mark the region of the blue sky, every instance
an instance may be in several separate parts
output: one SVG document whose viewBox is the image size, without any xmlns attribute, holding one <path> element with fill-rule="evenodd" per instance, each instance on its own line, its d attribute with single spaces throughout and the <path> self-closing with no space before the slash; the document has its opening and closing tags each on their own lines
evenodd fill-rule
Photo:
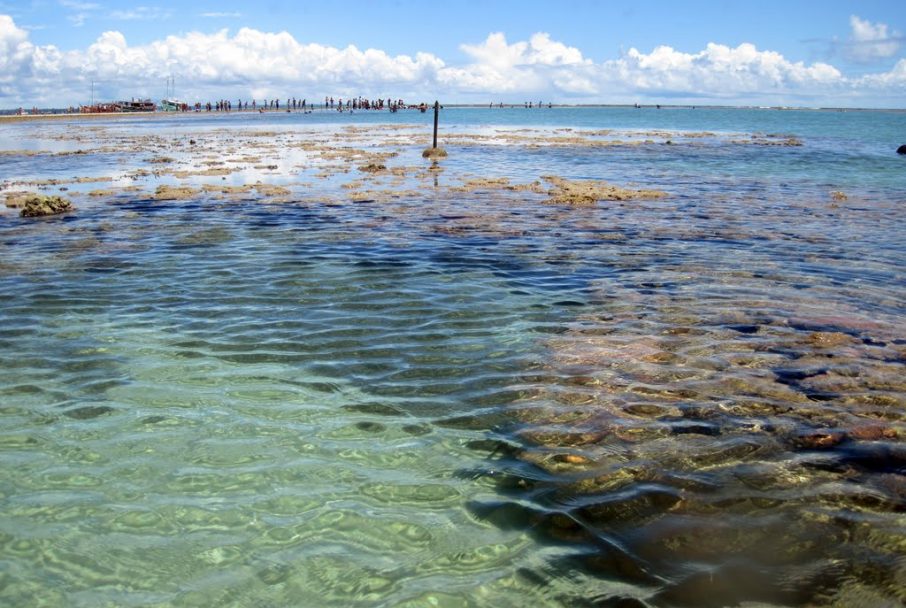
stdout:
<svg viewBox="0 0 906 608">
<path fill-rule="evenodd" d="M 576 103 L 691 102 L 906 107 L 906 9 L 900 1 L 755 2 L 699 1 L 694 2 L 554 0 L 432 2 L 407 0 L 322 2 L 292 0 L 111 3 L 105 0 L 0 0 L 0 86 L 0 106 L 74 103 L 92 80 L 113 96 L 154 95 L 168 74 L 174 74 L 186 99 L 282 95 L 290 88 L 316 95 L 333 94 L 441 96 L 452 101 L 547 99 Z"/>
</svg>

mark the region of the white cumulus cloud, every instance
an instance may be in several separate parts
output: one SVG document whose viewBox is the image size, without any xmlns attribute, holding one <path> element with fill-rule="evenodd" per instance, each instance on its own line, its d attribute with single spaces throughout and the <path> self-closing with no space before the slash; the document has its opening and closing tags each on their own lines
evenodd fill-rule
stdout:
<svg viewBox="0 0 906 608">
<path fill-rule="evenodd" d="M 855 15 L 851 15 L 850 22 L 852 31 L 847 50 L 848 57 L 856 62 L 868 63 L 880 59 L 885 59 L 893 56 L 899 51 L 903 39 L 899 33 L 888 29 L 888 25 L 883 23 L 872 23 L 868 20 L 864 20 Z"/>
<path fill-rule="evenodd" d="M 828 64 L 822 63 L 805 64 L 801 62 L 790 62 L 777 52 L 759 50 L 752 44 L 744 43 L 734 48 L 710 42 L 703 51 L 696 53 L 686 53 L 661 45 L 646 55 L 632 47 L 622 59 L 605 62 L 604 67 L 610 80 L 621 83 L 630 90 L 641 92 L 663 91 L 672 94 L 680 93 L 720 98 L 783 92 L 793 94 L 822 91 L 843 83 L 844 79 L 840 71 Z"/>
<path fill-rule="evenodd" d="M 0 85 L 6 90 L 7 86 L 17 82 L 20 77 L 26 75 L 24 70 L 33 60 L 35 48 L 28 40 L 28 32 L 16 26 L 12 18 L 6 15 L 0 15 Z"/>
<path fill-rule="evenodd" d="M 865 89 L 899 94 L 900 98 L 900 104 L 903 104 L 903 96 L 906 96 L 906 59 L 900 59 L 890 71 L 882 73 L 865 75 L 855 81 L 855 86 L 867 88 Z"/>
<path fill-rule="evenodd" d="M 0 15 L 0 109 L 22 106 L 59 107 L 87 102 L 94 82 L 95 99 L 162 97 L 169 77 L 176 78 L 178 96 L 192 102 L 227 98 L 232 99 L 341 96 L 400 97 L 409 100 L 439 99 L 449 102 L 521 101 L 531 99 L 571 102 L 631 103 L 635 101 L 804 105 L 906 105 L 906 60 L 902 60 L 889 71 L 849 77 L 830 64 L 793 62 L 776 52 L 745 43 L 734 47 L 713 43 L 694 53 L 660 45 L 647 53 L 633 48 L 617 59 L 595 62 L 578 49 L 538 32 L 526 40 L 509 42 L 503 33 L 493 33 L 480 43 L 461 45 L 467 61 L 453 65 L 429 52 L 391 55 L 383 50 L 352 45 L 342 48 L 300 41 L 288 32 L 265 32 L 250 28 L 172 35 L 143 45 L 133 45 L 118 31 L 105 31 L 88 47 L 64 52 L 52 45 L 35 45 L 9 15 Z M 887 41 L 893 34 L 885 30 L 880 32 Z"/>
<path fill-rule="evenodd" d="M 504 33 L 491 33 L 483 43 L 472 45 L 464 44 L 459 47 L 473 61 L 468 66 L 444 68 L 438 75 L 439 80 L 454 91 L 488 94 L 522 92 L 528 93 L 593 94 L 595 89 L 589 77 L 594 63 L 584 58 L 580 50 L 552 40 L 547 33 L 536 33 L 528 40 L 508 44 Z"/>
</svg>

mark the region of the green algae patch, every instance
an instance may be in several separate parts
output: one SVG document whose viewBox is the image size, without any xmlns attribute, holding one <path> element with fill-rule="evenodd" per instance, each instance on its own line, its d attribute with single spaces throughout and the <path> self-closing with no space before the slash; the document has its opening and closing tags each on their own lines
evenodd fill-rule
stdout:
<svg viewBox="0 0 906 608">
<path fill-rule="evenodd" d="M 652 200 L 666 197 L 668 193 L 658 190 L 642 189 L 638 190 L 622 188 L 603 181 L 591 180 L 574 181 L 555 176 L 543 176 L 543 180 L 551 184 L 552 188 L 548 192 L 548 203 L 578 206 L 592 205 L 600 201 Z"/>
<path fill-rule="evenodd" d="M 23 217 L 39 217 L 59 214 L 74 210 L 73 206 L 69 200 L 59 196 L 54 196 L 32 195 L 24 200 L 23 206 L 20 215 Z"/>
</svg>

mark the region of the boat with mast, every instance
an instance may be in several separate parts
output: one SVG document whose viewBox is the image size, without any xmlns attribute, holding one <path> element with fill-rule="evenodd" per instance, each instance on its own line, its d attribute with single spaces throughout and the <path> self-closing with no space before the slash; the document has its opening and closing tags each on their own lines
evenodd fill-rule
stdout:
<svg viewBox="0 0 906 608">
<path fill-rule="evenodd" d="M 167 80 L 167 90 L 165 98 L 161 102 L 160 106 L 163 111 L 188 111 L 189 107 L 188 103 L 186 103 L 176 98 L 175 93 L 175 77 L 171 76 Z"/>
</svg>

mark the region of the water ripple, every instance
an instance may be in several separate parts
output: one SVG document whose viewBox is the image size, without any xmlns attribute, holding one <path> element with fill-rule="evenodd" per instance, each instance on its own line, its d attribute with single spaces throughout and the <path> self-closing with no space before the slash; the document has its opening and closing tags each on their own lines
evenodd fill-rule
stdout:
<svg viewBox="0 0 906 608">
<path fill-rule="evenodd" d="M 494 170 L 527 181 L 538 171 L 651 184 L 671 192 L 667 199 L 570 208 L 544 204 L 527 193 L 448 193 L 430 185 L 389 202 L 364 204 L 194 200 L 168 203 L 126 196 L 85 208 L 62 222 L 0 218 L 0 240 L 10 253 L 0 263 L 0 502 L 0 599 L 12 605 L 525 605 L 729 605 L 745 601 L 783 605 L 878 605 L 902 603 L 906 405 L 901 185 L 879 168 L 882 186 L 857 179 L 848 201 L 828 204 L 829 173 L 795 150 L 732 149 L 714 144 L 671 156 L 648 148 L 518 151 L 488 145 L 452 156 L 439 180 Z"/>
</svg>

